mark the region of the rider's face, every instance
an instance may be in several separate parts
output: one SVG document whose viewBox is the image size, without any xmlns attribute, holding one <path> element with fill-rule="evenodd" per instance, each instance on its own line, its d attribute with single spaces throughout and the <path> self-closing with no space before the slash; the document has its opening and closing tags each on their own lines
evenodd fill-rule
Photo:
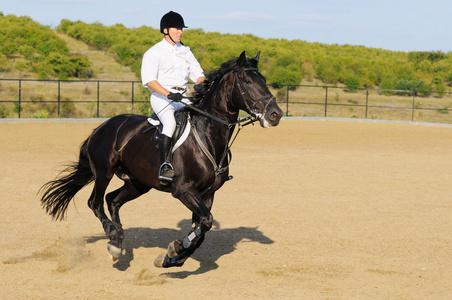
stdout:
<svg viewBox="0 0 452 300">
<path fill-rule="evenodd" d="M 179 43 L 181 40 L 183 33 L 183 28 L 170 28 L 169 27 L 168 32 L 172 39 L 175 43 Z M 165 31 L 167 30 L 166 28 Z M 171 40 L 170 41 L 171 43 Z"/>
</svg>

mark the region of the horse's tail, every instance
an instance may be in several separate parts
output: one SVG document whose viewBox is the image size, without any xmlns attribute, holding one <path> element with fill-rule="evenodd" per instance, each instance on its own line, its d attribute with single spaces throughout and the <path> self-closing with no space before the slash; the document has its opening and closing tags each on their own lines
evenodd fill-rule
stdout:
<svg viewBox="0 0 452 300">
<path fill-rule="evenodd" d="M 43 185 L 38 193 L 42 191 L 41 205 L 52 218 L 56 220 L 60 220 L 64 219 L 66 211 L 70 202 L 79 191 L 85 186 L 94 180 L 94 176 L 91 170 L 88 157 L 87 148 L 87 139 L 82 145 L 80 149 L 79 161 L 71 164 L 60 174 L 60 177 Z M 63 173 L 69 173 L 64 176 Z"/>
</svg>

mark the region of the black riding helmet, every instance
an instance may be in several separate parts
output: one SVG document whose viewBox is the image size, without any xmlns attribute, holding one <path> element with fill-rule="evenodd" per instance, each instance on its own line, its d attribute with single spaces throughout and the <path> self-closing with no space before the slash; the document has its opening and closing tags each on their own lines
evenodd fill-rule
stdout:
<svg viewBox="0 0 452 300">
<path fill-rule="evenodd" d="M 171 11 L 170 11 L 161 18 L 160 25 L 160 29 L 161 33 L 164 33 L 164 29 L 167 28 L 187 28 L 189 27 L 185 26 L 184 21 L 181 15 L 175 12 Z"/>
</svg>

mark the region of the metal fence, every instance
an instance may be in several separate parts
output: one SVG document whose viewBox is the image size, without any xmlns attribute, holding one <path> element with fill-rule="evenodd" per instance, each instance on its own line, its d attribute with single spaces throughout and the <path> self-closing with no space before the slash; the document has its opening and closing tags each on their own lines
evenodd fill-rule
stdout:
<svg viewBox="0 0 452 300">
<path fill-rule="evenodd" d="M 122 113 L 151 114 L 148 89 L 143 88 L 140 81 L 75 81 L 15 79 L 0 79 L 0 118 L 101 118 L 110 117 Z M 270 90 L 276 97 L 279 104 L 287 116 L 328 117 L 396 120 L 407 121 L 445 123 L 452 123 L 452 92 L 434 92 L 370 89 L 359 89 L 351 91 L 343 87 L 316 85 L 296 85 L 275 87 L 269 85 Z"/>
<path fill-rule="evenodd" d="M 452 93 L 448 92 L 424 91 L 390 90 L 364 88 L 353 90 L 349 90 L 343 87 L 308 85 L 302 85 L 298 86 L 286 86 L 284 93 L 280 88 L 276 93 L 279 101 L 284 108 L 286 116 L 331 117 L 369 119 L 378 119 L 421 122 L 452 123 Z"/>
<path fill-rule="evenodd" d="M 0 117 L 19 118 L 65 117 L 84 118 L 95 118 L 112 116 L 116 114 L 128 112 L 141 112 L 140 104 L 144 104 L 149 111 L 148 104 L 149 92 L 142 87 L 140 82 L 134 81 L 104 81 L 82 80 L 73 81 L 69 80 L 41 80 L 19 79 L 0 79 Z"/>
</svg>

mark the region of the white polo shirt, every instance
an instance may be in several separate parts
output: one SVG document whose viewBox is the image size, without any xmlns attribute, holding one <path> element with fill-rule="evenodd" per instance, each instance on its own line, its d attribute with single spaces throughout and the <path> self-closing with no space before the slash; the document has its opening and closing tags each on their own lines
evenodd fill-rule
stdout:
<svg viewBox="0 0 452 300">
<path fill-rule="evenodd" d="M 144 87 L 148 87 L 151 92 L 154 92 L 147 85 L 147 83 L 156 80 L 165 88 L 169 90 L 174 87 L 186 88 L 189 78 L 196 83 L 199 77 L 204 76 L 204 73 L 200 65 L 194 56 L 189 47 L 184 46 L 179 43 L 173 46 L 164 39 L 152 47 L 143 55 L 141 70 L 142 83 Z"/>
</svg>

